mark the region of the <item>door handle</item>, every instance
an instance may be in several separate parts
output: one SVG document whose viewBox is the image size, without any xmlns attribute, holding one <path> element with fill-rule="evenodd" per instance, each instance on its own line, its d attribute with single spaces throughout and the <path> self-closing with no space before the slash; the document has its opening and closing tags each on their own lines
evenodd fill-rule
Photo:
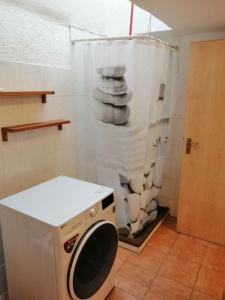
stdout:
<svg viewBox="0 0 225 300">
<path fill-rule="evenodd" d="M 200 144 L 198 142 L 194 142 L 193 143 L 192 138 L 187 138 L 186 145 L 186 154 L 190 154 L 191 152 L 191 148 L 193 144 L 193 146 L 197 146 Z"/>
</svg>

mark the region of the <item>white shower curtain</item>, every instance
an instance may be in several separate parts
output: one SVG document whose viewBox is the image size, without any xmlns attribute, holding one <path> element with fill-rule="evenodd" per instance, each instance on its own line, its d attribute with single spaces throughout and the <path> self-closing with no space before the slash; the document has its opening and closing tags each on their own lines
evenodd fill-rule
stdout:
<svg viewBox="0 0 225 300">
<path fill-rule="evenodd" d="M 119 229 L 124 228 L 131 237 L 141 231 L 144 226 L 154 220 L 157 216 L 157 206 L 159 205 L 167 143 L 170 112 L 170 105 L 173 85 L 172 74 L 174 51 L 168 47 L 152 40 L 128 40 L 127 41 L 79 42 L 74 44 L 73 55 L 74 83 L 75 93 L 80 95 L 76 104 L 76 110 L 78 134 L 78 166 L 80 178 L 94 182 L 114 188 L 117 208 L 117 223 Z"/>
</svg>

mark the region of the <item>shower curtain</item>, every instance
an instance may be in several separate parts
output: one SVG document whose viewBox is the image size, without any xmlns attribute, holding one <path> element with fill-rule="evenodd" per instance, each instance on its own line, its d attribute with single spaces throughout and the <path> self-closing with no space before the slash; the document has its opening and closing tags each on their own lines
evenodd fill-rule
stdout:
<svg viewBox="0 0 225 300">
<path fill-rule="evenodd" d="M 173 86 L 174 50 L 155 41 L 147 40 L 136 40 L 89 42 L 75 43 L 73 53 L 74 86 L 77 97 L 76 106 L 77 126 L 78 130 L 77 135 L 78 144 L 77 146 L 79 178 L 84 179 L 114 188 L 114 195 L 116 203 L 117 225 L 120 231 L 132 237 L 141 232 L 143 228 L 157 218 L 157 208 L 160 202 L 167 145 L 170 114 L 170 106 Z"/>
</svg>

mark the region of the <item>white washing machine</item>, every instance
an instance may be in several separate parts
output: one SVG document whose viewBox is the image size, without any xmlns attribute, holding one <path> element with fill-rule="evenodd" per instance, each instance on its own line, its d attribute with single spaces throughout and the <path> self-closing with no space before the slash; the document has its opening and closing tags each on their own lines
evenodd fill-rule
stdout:
<svg viewBox="0 0 225 300">
<path fill-rule="evenodd" d="M 113 266 L 116 255 L 118 243 L 118 237 L 115 225 L 115 207 L 112 189 L 67 177 L 61 176 L 54 179 L 24 191 L 0 201 L 0 212 L 7 276 L 9 296 L 9 300 L 56 300 L 83 299 L 104 300 L 114 285 L 114 270 Z"/>
</svg>

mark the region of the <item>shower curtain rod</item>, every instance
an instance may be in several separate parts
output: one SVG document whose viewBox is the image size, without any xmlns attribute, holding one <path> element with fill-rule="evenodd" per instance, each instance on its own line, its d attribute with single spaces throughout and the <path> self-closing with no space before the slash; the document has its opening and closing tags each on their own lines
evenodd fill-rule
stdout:
<svg viewBox="0 0 225 300">
<path fill-rule="evenodd" d="M 140 39 L 153 40 L 161 44 L 169 47 L 178 51 L 179 47 L 168 43 L 157 38 L 151 35 L 146 34 L 144 35 L 134 35 L 124 36 L 106 37 L 93 38 L 81 39 L 74 39 L 70 42 L 74 45 L 77 42 L 82 42 L 99 41 L 108 41 L 121 40 L 125 40 Z"/>
</svg>

